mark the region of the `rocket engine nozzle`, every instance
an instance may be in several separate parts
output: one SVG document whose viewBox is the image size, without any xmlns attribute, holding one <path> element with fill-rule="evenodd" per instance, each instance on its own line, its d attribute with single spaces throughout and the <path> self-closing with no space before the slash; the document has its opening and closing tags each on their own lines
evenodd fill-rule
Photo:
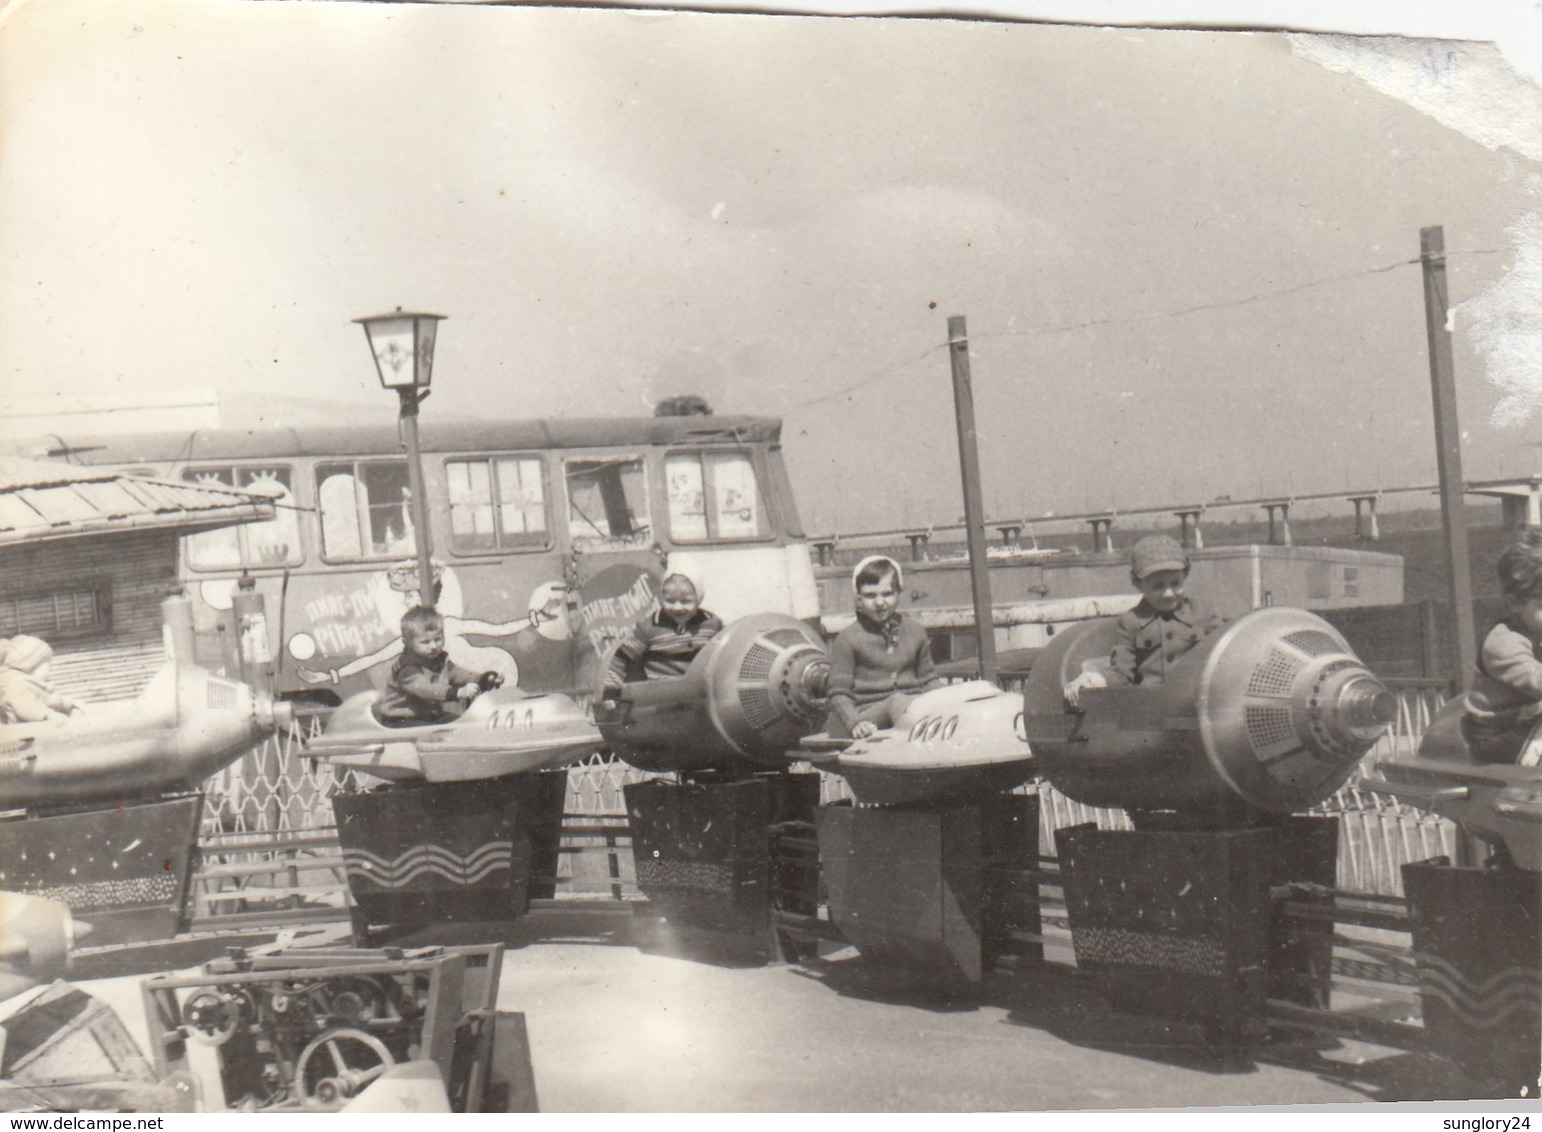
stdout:
<svg viewBox="0 0 1542 1132">
<path fill-rule="evenodd" d="M 1373 678 L 1362 672 L 1352 672 L 1339 682 L 1335 694 L 1328 698 L 1323 709 L 1324 719 L 1331 728 L 1340 729 L 1357 740 L 1377 738 L 1385 728 L 1396 721 L 1398 704 L 1396 696 Z"/>
<path fill-rule="evenodd" d="M 295 711 L 292 703 L 275 697 L 270 690 L 259 686 L 253 689 L 253 720 L 255 729 L 262 733 L 287 730 L 295 721 Z"/>
</svg>

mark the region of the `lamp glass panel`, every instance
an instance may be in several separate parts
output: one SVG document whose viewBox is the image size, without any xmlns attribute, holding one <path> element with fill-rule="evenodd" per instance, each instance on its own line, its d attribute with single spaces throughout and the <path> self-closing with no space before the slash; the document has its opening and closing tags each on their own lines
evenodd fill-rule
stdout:
<svg viewBox="0 0 1542 1132">
<path fill-rule="evenodd" d="M 433 365 L 438 319 L 434 317 L 421 317 L 415 320 L 417 324 L 417 369 L 414 382 L 423 389 L 430 385 Z"/>
<path fill-rule="evenodd" d="M 408 316 L 397 318 L 385 318 L 365 323 L 371 349 L 375 356 L 382 385 L 388 389 L 409 388 L 415 383 L 414 317 Z"/>
</svg>

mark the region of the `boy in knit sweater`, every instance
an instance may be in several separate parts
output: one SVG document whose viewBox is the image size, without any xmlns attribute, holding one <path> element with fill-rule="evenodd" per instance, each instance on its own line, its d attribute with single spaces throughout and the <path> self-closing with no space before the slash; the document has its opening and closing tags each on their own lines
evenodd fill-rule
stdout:
<svg viewBox="0 0 1542 1132">
<path fill-rule="evenodd" d="M 1475 761 L 1482 763 L 1515 763 L 1521 757 L 1527 738 L 1542 715 L 1542 661 L 1538 654 L 1542 639 L 1542 531 L 1531 529 L 1524 532 L 1521 541 L 1504 549 L 1495 566 L 1508 609 L 1507 615 L 1490 630 L 1483 642 L 1476 676 L 1465 698 L 1461 730 Z"/>
<path fill-rule="evenodd" d="M 927 635 L 919 623 L 904 617 L 897 607 L 903 584 L 900 566 L 887 556 L 874 555 L 866 558 L 852 571 L 857 619 L 838 634 L 832 646 L 829 690 L 832 714 L 828 729 L 831 736 L 861 739 L 893 725 L 913 697 L 944 683 L 933 667 Z"/>
</svg>

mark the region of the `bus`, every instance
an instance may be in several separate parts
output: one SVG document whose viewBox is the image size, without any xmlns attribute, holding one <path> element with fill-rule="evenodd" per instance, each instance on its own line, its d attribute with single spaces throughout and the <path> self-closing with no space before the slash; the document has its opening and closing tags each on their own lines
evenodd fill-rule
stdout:
<svg viewBox="0 0 1542 1132">
<path fill-rule="evenodd" d="M 691 416 L 422 424 L 420 440 L 436 587 L 451 656 L 466 667 L 500 672 L 507 684 L 586 697 L 597 691 L 609 653 L 622 633 L 656 608 L 660 569 L 669 552 L 690 552 L 706 579 L 705 605 L 726 621 L 767 609 L 810 620 L 819 614 L 812 562 L 783 461 L 780 420 L 764 416 Z M 273 497 L 276 518 L 184 537 L 177 579 L 191 600 L 199 661 L 218 667 L 231 656 L 234 596 L 240 586 L 254 586 L 264 599 L 276 694 L 323 710 L 355 692 L 382 685 L 400 648 L 399 620 L 421 595 L 406 454 L 396 427 L 342 426 L 304 429 L 199 429 L 184 433 L 117 436 L 71 446 L 75 458 L 148 476 L 231 486 Z"/>
</svg>

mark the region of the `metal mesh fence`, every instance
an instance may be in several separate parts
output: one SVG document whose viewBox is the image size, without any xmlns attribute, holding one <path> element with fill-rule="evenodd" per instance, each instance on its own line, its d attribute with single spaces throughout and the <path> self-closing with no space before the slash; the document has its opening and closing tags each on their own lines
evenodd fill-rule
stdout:
<svg viewBox="0 0 1542 1132">
<path fill-rule="evenodd" d="M 1444 683 L 1431 681 L 1389 681 L 1398 696 L 1399 708 L 1392 730 L 1363 758 L 1360 769 L 1348 784 L 1311 811 L 1337 817 L 1340 824 L 1339 886 L 1357 891 L 1403 896 L 1400 868 L 1402 864 L 1441 855 L 1454 857 L 1457 829 L 1451 821 L 1359 787 L 1363 776 L 1375 776 L 1375 764 L 1382 759 L 1411 757 L 1433 717 L 1447 698 Z"/>
<path fill-rule="evenodd" d="M 206 782 L 201 832 L 204 836 L 284 833 L 331 828 L 335 826 L 331 799 L 340 786 L 352 782 L 352 772 L 337 773 L 329 763 L 302 757 L 303 741 L 320 733 L 323 725 L 319 719 L 296 720 L 286 731 L 274 735 Z"/>
</svg>

